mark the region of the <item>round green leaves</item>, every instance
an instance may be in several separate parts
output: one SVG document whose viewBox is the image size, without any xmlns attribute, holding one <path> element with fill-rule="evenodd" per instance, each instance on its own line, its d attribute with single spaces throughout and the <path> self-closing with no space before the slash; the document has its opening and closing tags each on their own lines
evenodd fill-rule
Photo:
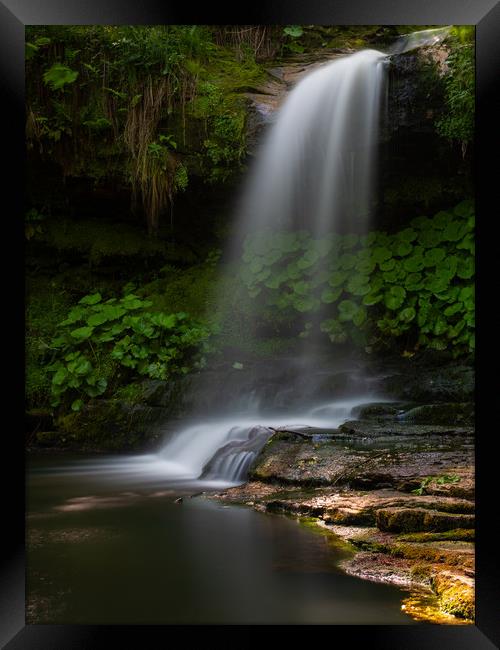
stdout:
<svg viewBox="0 0 500 650">
<path fill-rule="evenodd" d="M 474 277 L 474 209 L 471 201 L 463 201 L 452 210 L 439 212 L 433 217 L 419 216 L 397 233 L 371 232 L 360 237 L 356 234 L 342 235 L 332 234 L 315 240 L 307 231 L 274 233 L 268 230 L 261 236 L 256 234 L 246 240 L 243 258 L 245 271 L 242 277 L 251 297 L 263 296 L 262 305 L 284 311 L 291 309 L 289 318 L 294 318 L 293 312 L 322 314 L 321 330 L 337 343 L 349 339 L 359 344 L 369 331 L 376 337 L 376 331 L 394 338 L 412 331 L 410 338 L 421 345 L 442 346 L 443 341 L 458 353 L 469 348 L 474 326 L 473 294 L 460 292 L 470 287 Z M 96 322 L 103 317 L 97 317 L 88 324 Z M 310 327 L 306 336 L 313 335 Z"/>
<path fill-rule="evenodd" d="M 406 295 L 406 291 L 403 287 L 397 286 L 392 286 L 384 295 L 384 302 L 387 308 L 393 310 L 399 309 L 403 303 Z"/>
</svg>

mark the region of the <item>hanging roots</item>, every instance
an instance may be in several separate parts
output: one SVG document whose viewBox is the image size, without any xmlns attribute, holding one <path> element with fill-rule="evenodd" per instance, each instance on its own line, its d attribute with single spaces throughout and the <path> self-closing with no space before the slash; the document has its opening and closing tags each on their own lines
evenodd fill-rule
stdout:
<svg viewBox="0 0 500 650">
<path fill-rule="evenodd" d="M 216 44 L 223 46 L 228 46 L 236 50 L 240 59 L 243 57 L 243 51 L 245 47 L 249 48 L 254 54 L 257 60 L 264 60 L 270 58 L 275 55 L 279 48 L 282 29 L 280 26 L 244 25 L 222 25 L 217 27 L 214 33 Z"/>
<path fill-rule="evenodd" d="M 148 146 L 153 142 L 156 129 L 160 119 L 163 105 L 169 98 L 169 82 L 167 77 L 153 80 L 150 75 L 141 86 L 142 94 L 141 100 L 129 109 L 124 132 L 125 143 L 131 153 L 132 159 L 131 177 L 134 202 L 140 194 L 148 223 L 148 231 L 152 234 L 158 231 L 160 213 L 172 201 L 173 195 L 175 172 L 178 163 L 174 155 L 165 148 L 159 153 L 153 153 Z"/>
</svg>

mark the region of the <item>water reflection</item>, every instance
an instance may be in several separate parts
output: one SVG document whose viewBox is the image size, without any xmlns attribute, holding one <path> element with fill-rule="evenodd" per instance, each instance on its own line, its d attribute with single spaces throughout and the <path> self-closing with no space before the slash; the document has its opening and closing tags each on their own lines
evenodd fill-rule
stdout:
<svg viewBox="0 0 500 650">
<path fill-rule="evenodd" d="M 389 586 L 366 582 L 343 574 L 336 565 L 346 551 L 331 545 L 324 536 L 312 533 L 292 519 L 258 513 L 249 508 L 224 505 L 201 496 L 189 498 L 200 486 L 194 481 L 136 480 L 132 488 L 128 476 L 114 473 L 114 480 L 94 471 L 101 464 L 94 458 L 76 458 L 33 458 L 28 471 L 28 548 L 27 555 L 28 619 L 30 623 L 93 624 L 234 623 L 405 623 L 413 622 L 401 610 L 401 601 L 406 593 Z M 130 459 L 121 457 L 113 459 L 126 468 Z M 83 469 L 80 473 L 72 471 L 79 466 Z"/>
</svg>

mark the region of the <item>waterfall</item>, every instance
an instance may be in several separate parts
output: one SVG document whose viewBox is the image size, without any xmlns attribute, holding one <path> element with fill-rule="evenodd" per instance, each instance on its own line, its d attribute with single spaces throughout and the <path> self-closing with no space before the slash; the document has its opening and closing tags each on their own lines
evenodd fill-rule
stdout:
<svg viewBox="0 0 500 650">
<path fill-rule="evenodd" d="M 389 54 L 399 54 L 421 47 L 435 45 L 441 42 L 447 37 L 451 29 L 451 25 L 442 27 L 414 32 L 400 36 L 388 51 Z"/>
<path fill-rule="evenodd" d="M 375 203 L 376 159 L 381 107 L 383 102 L 387 55 L 374 50 L 364 50 L 324 64 L 303 78 L 289 94 L 257 155 L 236 216 L 236 225 L 228 245 L 234 259 L 239 259 L 242 239 L 248 234 L 264 229 L 308 229 L 319 247 L 324 234 L 335 231 L 366 232 Z M 205 419 L 176 433 L 159 453 L 159 457 L 182 468 L 186 476 L 208 481 L 221 480 L 234 483 L 244 480 L 249 467 L 272 433 L 272 427 L 312 426 L 322 428 L 336 427 L 348 418 L 353 407 L 374 397 L 366 392 L 358 398 L 336 402 L 308 404 L 301 389 L 300 369 L 289 393 L 289 408 L 287 414 L 263 413 L 256 402 L 250 412 L 242 412 L 240 404 L 229 403 L 222 417 L 209 421 Z M 298 361 L 303 372 L 314 373 L 310 346 L 306 343 L 302 348 Z"/>
<path fill-rule="evenodd" d="M 236 241 L 243 235 L 265 228 L 304 228 L 317 237 L 331 231 L 365 229 L 372 211 L 381 102 L 387 55 L 374 50 L 365 50 L 324 64 L 301 80 L 288 96 L 258 155 L 240 210 Z"/>
</svg>

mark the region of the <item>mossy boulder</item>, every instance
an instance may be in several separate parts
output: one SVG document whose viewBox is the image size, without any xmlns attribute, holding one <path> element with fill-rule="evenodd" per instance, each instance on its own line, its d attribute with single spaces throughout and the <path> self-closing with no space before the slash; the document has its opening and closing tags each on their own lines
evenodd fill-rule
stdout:
<svg viewBox="0 0 500 650">
<path fill-rule="evenodd" d="M 163 409 L 127 402 L 123 400 L 93 400 L 79 412 L 67 414 L 59 417 L 56 423 L 68 446 L 84 450 L 120 450 L 142 449 L 150 447 L 159 437 L 159 425 L 166 415 Z"/>
<path fill-rule="evenodd" d="M 394 418 L 402 413 L 406 409 L 412 408 L 408 402 L 397 402 L 393 403 L 387 402 L 375 402 L 353 407 L 351 415 L 361 419 L 381 419 Z"/>
<path fill-rule="evenodd" d="M 446 513 L 435 510 L 431 510 L 420 508 L 397 508 L 386 508 L 377 510 L 376 515 L 376 523 L 378 528 L 383 531 L 398 532 L 444 531 L 451 530 L 455 528 L 474 528 L 474 515 L 470 514 L 464 514 Z"/>
<path fill-rule="evenodd" d="M 463 425 L 470 425 L 474 424 L 474 413 L 475 415 L 474 403 L 470 402 L 464 403 L 449 403 L 422 405 L 407 410 L 400 415 L 400 419 L 406 422 L 417 424 L 442 425 L 452 424 Z"/>
<path fill-rule="evenodd" d="M 470 578 L 466 576 L 460 576 L 447 572 L 440 572 L 433 576 L 431 580 L 433 589 L 438 595 L 441 609 L 448 613 L 461 618 L 473 620 L 475 612 L 474 585 L 474 581 Z"/>
<path fill-rule="evenodd" d="M 442 485 L 432 484 L 425 488 L 426 492 L 446 496 L 469 497 L 473 495 L 473 472 L 474 460 L 469 437 L 474 430 L 463 428 L 396 424 L 382 425 L 371 422 L 367 423 L 350 422 L 318 440 L 316 436 L 299 435 L 280 432 L 274 434 L 255 460 L 249 472 L 249 479 L 270 483 L 307 486 L 349 486 L 354 489 L 373 490 L 390 487 L 406 492 L 419 488 L 425 478 L 445 474 L 455 475 L 459 477 L 456 482 Z M 372 439 L 378 446 L 372 449 L 365 441 Z M 385 448 L 377 448 L 382 442 Z"/>
<path fill-rule="evenodd" d="M 389 396 L 399 399 L 423 403 L 442 402 L 449 403 L 474 402 L 475 376 L 474 369 L 469 366 L 461 365 L 452 366 L 428 369 L 410 368 L 403 372 L 396 373 L 385 378 L 382 383 L 383 388 Z"/>
<path fill-rule="evenodd" d="M 406 543 L 396 542 L 389 544 L 387 551 L 396 557 L 401 557 L 412 560 L 429 562 L 433 564 L 445 564 L 448 566 L 455 566 L 469 569 L 473 569 L 474 563 L 474 545 L 468 542 L 452 541 L 446 542 L 438 542 Z"/>
<path fill-rule="evenodd" d="M 458 541 L 473 542 L 475 539 L 475 529 L 454 529 L 449 531 L 437 532 L 425 532 L 402 534 L 398 536 L 398 540 L 418 543 L 436 541 Z"/>
</svg>

